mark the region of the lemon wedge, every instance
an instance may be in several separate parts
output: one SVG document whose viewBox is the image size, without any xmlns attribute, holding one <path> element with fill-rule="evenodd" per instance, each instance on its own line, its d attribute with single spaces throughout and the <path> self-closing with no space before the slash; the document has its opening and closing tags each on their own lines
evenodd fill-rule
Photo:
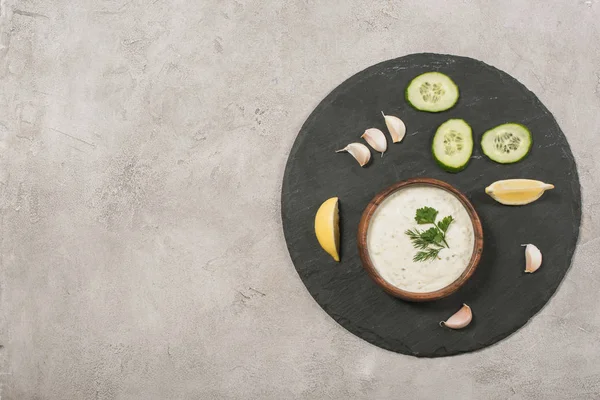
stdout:
<svg viewBox="0 0 600 400">
<path fill-rule="evenodd" d="M 315 232 L 318 242 L 325 251 L 333 257 L 335 261 L 340 261 L 339 252 L 340 245 L 338 199 L 337 197 L 333 197 L 322 203 L 317 212 L 315 218 Z"/>
<path fill-rule="evenodd" d="M 501 204 L 508 205 L 523 205 L 531 203 L 540 198 L 546 190 L 554 189 L 554 185 L 548 184 L 540 181 L 527 179 L 511 179 L 505 180 L 496 181 L 485 189 L 485 192 Z"/>
</svg>

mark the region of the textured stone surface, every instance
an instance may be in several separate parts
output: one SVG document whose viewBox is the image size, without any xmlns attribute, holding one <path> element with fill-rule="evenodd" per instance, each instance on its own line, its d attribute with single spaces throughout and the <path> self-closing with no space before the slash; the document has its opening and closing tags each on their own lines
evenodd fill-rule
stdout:
<svg viewBox="0 0 600 400">
<path fill-rule="evenodd" d="M 432 3 L 420 1 L 324 1 L 134 0 L 32 1 L 2 0 L 0 10 L 0 345 L 1 399 L 360 399 L 411 398 L 510 399 L 588 399 L 600 396 L 600 315 L 598 255 L 600 248 L 600 159 L 596 153 L 600 145 L 600 2 L 594 0 L 530 2 L 449 1 Z M 424 50 L 476 57 L 509 73 L 535 92 L 557 119 L 569 141 L 579 167 L 584 207 L 580 241 L 571 270 L 548 306 L 518 333 L 484 351 L 443 359 L 417 359 L 382 350 L 349 334 L 319 308 L 300 281 L 288 256 L 281 228 L 279 199 L 285 161 L 300 126 L 319 101 L 345 78 L 378 61 Z"/>
<path fill-rule="evenodd" d="M 581 197 L 575 162 L 565 137 L 553 117 L 532 92 L 504 72 L 471 58 L 420 53 L 385 61 L 363 70 L 341 84 L 318 105 L 305 122 L 290 152 L 282 188 L 282 223 L 291 258 L 302 280 L 313 297 L 328 314 L 349 331 L 379 347 L 415 356 L 438 357 L 477 350 L 503 339 L 527 323 L 553 295 L 569 268 L 576 247 L 581 217 Z M 367 205 L 377 194 L 394 183 L 415 177 L 440 179 L 454 186 L 469 198 L 480 217 L 484 235 L 483 255 L 476 272 L 460 290 L 444 299 L 424 304 L 413 304 L 393 298 L 379 288 L 362 267 L 357 242 L 359 222 Z M 475 144 L 469 165 L 461 173 L 451 174 L 441 169 L 431 155 L 431 140 L 438 127 L 450 118 L 464 118 L 472 128 Z M 460 88 L 460 99 L 451 110 L 433 114 L 414 110 L 404 99 L 404 89 L 414 77 L 433 69 L 447 73 Z M 533 142 L 530 154 L 518 163 L 501 166 L 484 156 L 479 144 L 484 131 L 507 121 L 523 123 L 531 130 Z M 400 144 L 390 144 L 383 158 L 373 154 L 369 164 L 361 168 L 351 156 L 334 154 L 334 150 L 358 139 L 365 129 L 372 127 L 387 131 L 380 111 L 401 117 L 407 127 L 407 135 Z M 533 178 L 552 183 L 557 187 L 534 204 L 524 207 L 501 206 L 483 191 L 492 182 L 513 177 Z M 336 262 L 321 249 L 314 235 L 314 216 L 322 201 L 335 196 L 340 198 L 340 222 L 341 262 Z M 468 328 L 455 332 L 439 328 L 438 323 L 455 313 L 464 302 L 472 308 L 475 318 Z M 523 273 L 525 258 L 521 243 L 535 243 L 543 254 L 545 267 L 533 275 Z M 454 233 L 451 227 L 448 232 L 450 247 Z"/>
</svg>

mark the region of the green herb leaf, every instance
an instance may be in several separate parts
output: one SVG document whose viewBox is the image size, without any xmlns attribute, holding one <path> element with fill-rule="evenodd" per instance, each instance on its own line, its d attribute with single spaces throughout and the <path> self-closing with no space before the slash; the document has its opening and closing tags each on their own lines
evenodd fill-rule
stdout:
<svg viewBox="0 0 600 400">
<path fill-rule="evenodd" d="M 429 207 L 424 207 L 417 210 L 416 213 L 415 219 L 418 224 L 425 224 L 429 223 L 433 224 L 434 223 L 438 213 L 438 211 L 433 208 Z"/>
<path fill-rule="evenodd" d="M 441 248 L 437 248 L 439 249 L 429 249 L 425 251 L 421 251 L 417 252 L 413 258 L 413 261 L 418 262 L 423 262 L 431 259 L 432 260 L 437 258 Z"/>
<path fill-rule="evenodd" d="M 443 240 L 443 236 L 439 229 L 433 227 L 421 233 L 421 238 L 428 242 L 428 243 L 433 244 L 440 245 L 440 244 Z"/>
<path fill-rule="evenodd" d="M 412 242 L 414 247 L 418 249 L 425 249 L 429 246 L 430 242 L 426 240 L 422 237 L 422 233 L 421 231 L 420 233 L 418 229 L 413 230 L 415 231 L 409 230 L 406 231 L 405 234 L 408 235 Z"/>
<path fill-rule="evenodd" d="M 405 231 L 405 234 L 409 236 L 411 240 L 416 239 L 414 238 L 419 238 L 421 234 L 418 229 L 413 230 L 415 231 L 408 229 L 410 230 Z"/>
<path fill-rule="evenodd" d="M 423 207 L 416 210 L 415 221 L 419 224 L 431 224 L 434 226 L 422 232 L 417 229 L 404 231 L 410 239 L 414 247 L 422 251 L 417 252 L 413 258 L 415 262 L 431 260 L 438 258 L 439 253 L 443 247 L 449 248 L 445 235 L 450 225 L 454 220 L 452 216 L 447 216 L 438 223 L 435 222 L 438 214 L 437 210 L 431 207 Z"/>
<path fill-rule="evenodd" d="M 445 233 L 453 220 L 453 217 L 451 216 L 447 216 L 441 220 L 438 224 L 439 229 Z"/>
</svg>

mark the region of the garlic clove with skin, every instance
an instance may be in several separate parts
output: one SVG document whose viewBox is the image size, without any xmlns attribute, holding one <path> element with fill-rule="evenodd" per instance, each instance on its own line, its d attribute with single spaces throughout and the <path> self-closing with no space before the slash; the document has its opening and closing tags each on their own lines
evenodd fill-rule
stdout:
<svg viewBox="0 0 600 400">
<path fill-rule="evenodd" d="M 440 322 L 440 326 L 445 326 L 452 329 L 461 329 L 469 325 L 472 320 L 472 313 L 471 309 L 467 304 L 463 304 L 462 308 L 454 314 L 446 321 Z"/>
<path fill-rule="evenodd" d="M 387 142 L 385 136 L 381 130 L 375 128 L 367 129 L 361 137 L 375 150 L 381 153 L 383 158 L 383 154 L 387 149 Z"/>
<path fill-rule="evenodd" d="M 406 132 L 406 127 L 403 121 L 399 118 L 394 116 L 385 115 L 382 110 L 382 114 L 385 120 L 386 125 L 390 134 L 392 138 L 393 143 L 401 142 L 405 136 Z"/>
<path fill-rule="evenodd" d="M 336 151 L 336 153 L 343 152 L 347 152 L 351 154 L 357 161 L 362 168 L 364 166 L 370 161 L 371 155 L 370 151 L 367 146 L 361 143 L 351 143 L 344 148 Z"/>
<path fill-rule="evenodd" d="M 542 263 L 542 254 L 540 250 L 536 246 L 532 244 L 522 244 L 526 247 L 525 252 L 526 264 L 525 273 L 532 273 L 538 270 Z"/>
</svg>

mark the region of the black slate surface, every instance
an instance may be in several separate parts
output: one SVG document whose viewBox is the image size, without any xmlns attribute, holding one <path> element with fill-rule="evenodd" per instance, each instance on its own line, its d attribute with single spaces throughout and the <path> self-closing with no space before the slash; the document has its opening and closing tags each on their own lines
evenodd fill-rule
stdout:
<svg viewBox="0 0 600 400">
<path fill-rule="evenodd" d="M 284 233 L 292 260 L 300 277 L 313 297 L 327 313 L 350 332 L 379 347 L 414 356 L 437 357 L 472 351 L 493 344 L 519 329 L 542 308 L 556 290 L 568 269 L 577 242 L 581 213 L 580 187 L 575 162 L 566 139 L 554 118 L 535 95 L 508 74 L 477 60 L 449 55 L 429 54 L 413 54 L 372 66 L 345 81 L 323 100 L 305 122 L 292 148 L 285 171 L 282 193 L 282 213 Z M 388 185 L 412 177 L 430 177 L 449 182 L 468 196 L 482 219 L 485 244 L 481 265 L 467 284 L 449 298 L 429 303 L 409 303 L 389 296 L 372 281 L 363 269 L 357 252 L 356 239 L 358 224 L 363 209 L 375 194 Z M 464 118 L 472 127 L 476 144 L 473 157 L 467 169 L 457 174 L 446 173 L 437 167 L 430 153 L 431 140 L 437 126 L 449 118 Z M 404 101 L 404 89 L 412 78 L 426 71 L 440 71 L 450 75 L 460 88 L 461 98 L 453 109 L 436 114 L 415 111 Z M 528 125 L 533 135 L 533 150 L 524 161 L 511 165 L 499 165 L 484 157 L 478 144 L 484 131 L 501 123 L 514 121 Z M 370 166 L 362 169 L 349 154 L 334 154 L 335 150 L 351 142 L 361 142 L 360 136 L 366 128 L 375 127 L 386 132 L 382 112 L 402 118 L 407 127 L 407 135 L 402 143 L 392 144 L 388 136 L 388 151 L 382 159 L 374 151 Z M 484 188 L 494 181 L 508 178 L 530 178 L 552 183 L 557 187 L 535 203 L 520 207 L 509 207 L 498 204 L 484 193 Z M 340 197 L 341 229 L 341 262 L 337 263 L 321 249 L 314 234 L 314 216 L 322 201 L 334 196 Z M 465 330 L 455 331 L 439 327 L 438 323 L 457 311 L 463 302 L 473 307 L 474 320 Z M 545 259 L 542 266 L 535 274 L 525 275 L 523 243 L 535 243 L 541 250 Z"/>
</svg>

